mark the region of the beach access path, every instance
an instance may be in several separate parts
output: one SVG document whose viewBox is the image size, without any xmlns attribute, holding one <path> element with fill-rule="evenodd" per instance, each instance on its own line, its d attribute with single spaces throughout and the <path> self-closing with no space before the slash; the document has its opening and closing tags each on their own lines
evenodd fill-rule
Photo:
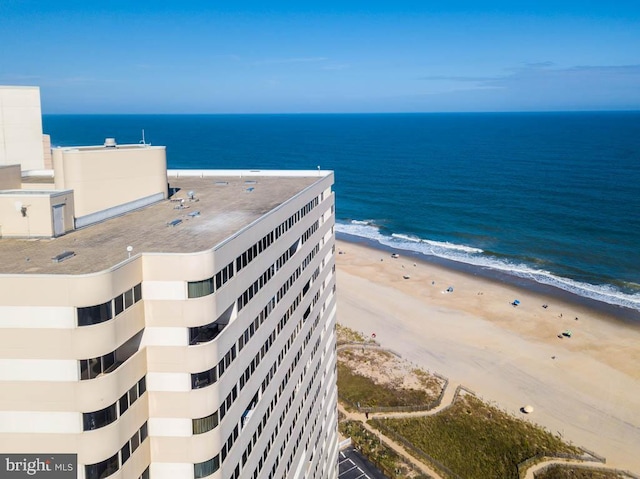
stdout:
<svg viewBox="0 0 640 479">
<path fill-rule="evenodd" d="M 374 338 L 384 347 L 400 352 L 404 358 L 427 370 L 438 372 L 454 383 L 466 386 L 487 402 L 540 425 L 569 441 L 605 457 L 609 466 L 638 473 L 640 469 L 640 352 L 640 329 L 576 304 L 563 302 L 503 283 L 488 280 L 401 256 L 393 260 L 388 253 L 358 244 L 337 241 L 338 322 Z M 535 409 L 531 415 L 525 416 L 518 411 L 528 403 Z M 565 329 L 572 329 L 572 338 L 559 339 L 557 335 Z M 516 297 L 521 303 L 516 307 L 511 304 Z M 453 292 L 445 291 L 453 285 Z"/>
</svg>

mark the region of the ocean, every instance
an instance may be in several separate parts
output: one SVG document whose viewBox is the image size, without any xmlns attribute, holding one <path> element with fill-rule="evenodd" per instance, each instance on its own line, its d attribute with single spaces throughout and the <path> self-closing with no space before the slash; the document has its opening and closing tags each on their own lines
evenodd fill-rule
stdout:
<svg viewBox="0 0 640 479">
<path fill-rule="evenodd" d="M 143 132 L 148 143 L 167 146 L 168 168 L 330 169 L 335 171 L 337 233 L 430 258 L 451 261 L 477 271 L 484 271 L 555 288 L 583 298 L 627 310 L 640 311 L 640 112 L 574 112 L 568 113 L 386 114 L 290 115 L 43 115 L 43 127 L 54 146 L 102 144 L 106 137 L 115 137 L 119 144 L 140 142 Z"/>
</svg>

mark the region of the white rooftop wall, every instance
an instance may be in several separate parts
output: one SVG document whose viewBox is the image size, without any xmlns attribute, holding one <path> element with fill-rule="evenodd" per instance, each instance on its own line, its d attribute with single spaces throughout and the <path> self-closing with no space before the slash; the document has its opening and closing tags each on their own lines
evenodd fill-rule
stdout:
<svg viewBox="0 0 640 479">
<path fill-rule="evenodd" d="M 44 164 L 42 121 L 41 115 L 40 92 L 39 87 L 5 86 L 0 86 L 0 165 L 21 164 L 22 170 L 43 169 Z"/>
</svg>

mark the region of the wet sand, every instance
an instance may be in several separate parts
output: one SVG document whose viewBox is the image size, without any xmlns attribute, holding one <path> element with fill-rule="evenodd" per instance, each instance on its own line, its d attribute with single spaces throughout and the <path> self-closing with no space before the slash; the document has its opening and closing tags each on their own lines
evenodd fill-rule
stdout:
<svg viewBox="0 0 640 479">
<path fill-rule="evenodd" d="M 618 316 L 609 308 L 594 308 L 587 304 L 564 299 L 562 294 L 545 294 L 544 289 L 524 287 L 450 268 L 406 256 L 401 251 L 395 260 L 388 251 L 338 239 L 336 249 L 338 293 L 338 322 L 367 335 L 375 334 L 377 341 L 420 366 L 447 376 L 453 386 L 461 383 L 475 391 L 483 399 L 522 417 L 519 409 L 526 404 L 534 406 L 534 412 L 526 418 L 562 436 L 569 441 L 606 457 L 608 465 L 640 473 L 640 327 L 630 323 L 626 314 Z M 557 336 L 568 329 L 572 333 L 570 338 Z M 517 307 L 512 304 L 516 298 L 520 303 Z"/>
</svg>

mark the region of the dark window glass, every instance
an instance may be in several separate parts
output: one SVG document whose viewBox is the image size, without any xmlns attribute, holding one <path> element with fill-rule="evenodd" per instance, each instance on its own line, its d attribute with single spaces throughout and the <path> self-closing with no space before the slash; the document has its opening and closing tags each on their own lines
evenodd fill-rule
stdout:
<svg viewBox="0 0 640 479">
<path fill-rule="evenodd" d="M 115 403 L 106 408 L 98 411 L 87 413 L 83 413 L 83 429 L 86 431 L 97 429 L 105 426 L 113 422 L 117 419 L 116 405 Z"/>
<path fill-rule="evenodd" d="M 85 479 L 101 479 L 105 478 L 109 476 L 118 470 L 119 465 L 118 456 L 118 452 L 115 455 L 108 459 L 99 463 L 90 465 L 85 465 Z"/>
<path fill-rule="evenodd" d="M 105 373 L 110 371 L 111 369 L 115 364 L 115 352 L 110 352 L 102 357 L 102 372 Z"/>
<path fill-rule="evenodd" d="M 149 468 L 148 466 L 140 477 L 139 479 L 149 479 L 150 475 L 149 474 Z"/>
<path fill-rule="evenodd" d="M 128 395 L 126 392 L 119 400 L 120 415 L 124 414 L 124 413 L 128 408 L 129 406 Z"/>
<path fill-rule="evenodd" d="M 131 454 L 130 450 L 130 446 L 128 442 L 127 441 L 121 450 L 121 464 L 123 464 L 127 461 Z"/>
<path fill-rule="evenodd" d="M 102 370 L 101 362 L 101 358 L 92 358 L 88 360 L 89 368 L 90 372 L 89 373 L 90 378 L 94 378 L 101 374 Z"/>
<path fill-rule="evenodd" d="M 92 378 L 90 377 L 89 360 L 80 360 L 80 364 L 81 380 L 86 380 Z"/>
<path fill-rule="evenodd" d="M 141 396 L 146 392 L 146 377 L 143 377 L 139 380 L 138 385 L 138 395 Z"/>
<path fill-rule="evenodd" d="M 124 309 L 124 300 L 122 295 L 120 295 L 115 298 L 114 299 L 114 315 L 117 315 L 121 313 Z"/>
<path fill-rule="evenodd" d="M 200 463 L 194 464 L 194 475 L 196 479 L 198 479 L 209 476 L 218 470 L 220 466 L 219 456 L 215 456 L 215 457 L 207 461 Z"/>
<path fill-rule="evenodd" d="M 218 424 L 218 412 L 216 411 L 211 415 L 203 418 L 193 419 L 192 422 L 193 430 L 193 434 L 200 434 L 205 433 L 215 428 Z"/>
<path fill-rule="evenodd" d="M 196 298 L 208 295 L 214 293 L 213 281 L 213 277 L 202 281 L 188 282 L 188 298 Z"/>
<path fill-rule="evenodd" d="M 223 329 L 225 325 L 221 325 L 215 322 L 213 322 L 206 325 L 192 328 L 189 328 L 190 345 L 200 344 L 201 343 L 208 342 L 216 338 L 219 333 Z"/>
<path fill-rule="evenodd" d="M 212 369 L 204 372 L 191 374 L 192 384 L 192 389 L 197 389 L 205 387 L 216 382 L 217 381 L 216 368 Z"/>
<path fill-rule="evenodd" d="M 103 304 L 95 306 L 77 308 L 78 322 L 78 326 L 85 326 L 100 323 L 112 319 L 112 303 L 110 301 Z"/>
<path fill-rule="evenodd" d="M 129 400 L 130 404 L 132 404 L 136 401 L 138 397 L 138 392 L 137 385 L 136 383 L 129 391 Z"/>
<path fill-rule="evenodd" d="M 134 293 L 134 301 L 137 302 L 141 300 L 142 298 L 141 285 L 140 283 L 133 287 Z"/>
<path fill-rule="evenodd" d="M 131 451 L 133 454 L 138 447 L 140 443 L 139 438 L 138 432 L 136 432 L 131 438 L 130 442 L 131 446 Z"/>
<path fill-rule="evenodd" d="M 148 434 L 148 426 L 146 421 L 141 427 L 140 430 L 140 441 L 142 442 L 147 438 Z"/>
<path fill-rule="evenodd" d="M 133 290 L 132 289 L 125 292 L 124 295 L 125 304 L 125 308 L 128 308 L 134 304 Z"/>
</svg>

